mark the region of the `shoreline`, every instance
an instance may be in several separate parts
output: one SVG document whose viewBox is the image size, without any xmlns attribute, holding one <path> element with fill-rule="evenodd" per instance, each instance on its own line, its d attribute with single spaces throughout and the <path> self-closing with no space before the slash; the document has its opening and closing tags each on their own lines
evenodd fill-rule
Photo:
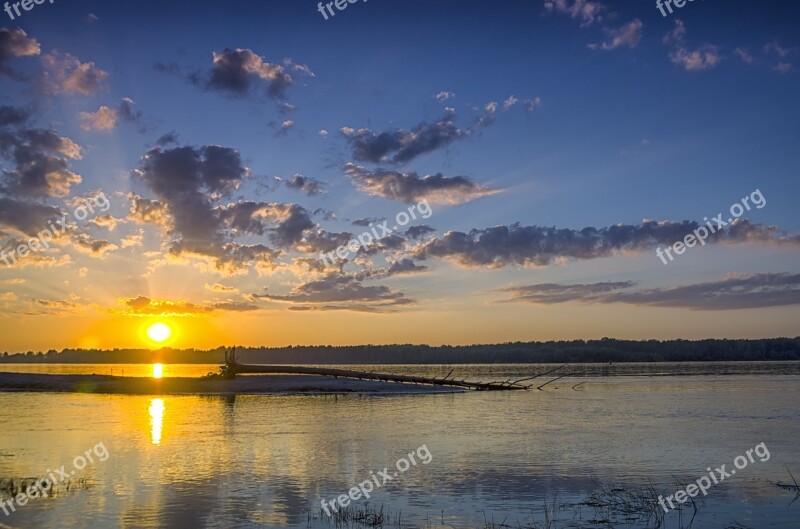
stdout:
<svg viewBox="0 0 800 529">
<path fill-rule="evenodd" d="M 228 380 L 224 379 L 177 377 L 156 379 L 151 377 L 129 377 L 105 375 L 67 375 L 0 372 L 0 392 L 54 392 L 145 395 L 261 395 L 265 394 L 280 395 L 366 394 L 373 395 L 432 394 L 462 393 L 470 390 L 432 386 L 414 385 L 388 382 L 301 375 L 247 375 Z"/>
</svg>

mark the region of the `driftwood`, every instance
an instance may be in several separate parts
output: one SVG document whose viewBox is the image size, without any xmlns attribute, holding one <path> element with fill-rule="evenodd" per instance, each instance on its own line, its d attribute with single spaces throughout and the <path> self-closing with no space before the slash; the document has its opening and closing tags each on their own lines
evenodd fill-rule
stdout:
<svg viewBox="0 0 800 529">
<path fill-rule="evenodd" d="M 328 376 L 366 380 L 457 387 L 485 391 L 518 390 L 528 390 L 532 385 L 521 384 L 522 380 L 514 381 L 508 380 L 500 382 L 473 382 L 449 378 L 453 374 L 453 369 L 443 378 L 385 374 L 380 373 L 341 369 L 279 365 L 247 365 L 237 363 L 235 355 L 235 347 L 229 351 L 225 350 L 225 364 L 221 369 L 223 376 L 232 378 L 239 374 L 296 374 L 305 375 Z"/>
</svg>

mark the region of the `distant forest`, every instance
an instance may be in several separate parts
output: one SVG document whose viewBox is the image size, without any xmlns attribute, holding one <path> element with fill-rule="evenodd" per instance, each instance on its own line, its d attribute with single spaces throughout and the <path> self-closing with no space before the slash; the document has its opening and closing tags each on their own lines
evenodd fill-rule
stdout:
<svg viewBox="0 0 800 529">
<path fill-rule="evenodd" d="M 773 361 L 800 360 L 800 337 L 746 340 L 711 339 L 694 341 L 684 340 L 658 340 L 636 341 L 611 339 L 538 342 L 519 342 L 499 344 L 455 346 L 401 345 L 321 346 L 256 347 L 236 348 L 238 362 L 254 364 L 466 364 L 489 363 L 572 363 L 617 362 L 748 361 Z M 61 351 L 33 352 L 13 354 L 5 353 L 0 356 L 0 363 L 149 363 L 212 364 L 223 363 L 223 347 L 211 350 L 178 349 L 125 349 L 103 350 L 65 349 Z"/>
</svg>

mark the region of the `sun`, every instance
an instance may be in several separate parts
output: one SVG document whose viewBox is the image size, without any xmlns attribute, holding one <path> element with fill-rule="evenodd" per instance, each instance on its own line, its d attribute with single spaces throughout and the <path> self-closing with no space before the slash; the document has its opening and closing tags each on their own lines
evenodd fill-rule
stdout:
<svg viewBox="0 0 800 529">
<path fill-rule="evenodd" d="M 171 337 L 172 333 L 172 329 L 166 324 L 162 322 L 156 322 L 149 326 L 147 330 L 147 336 L 154 342 L 158 343 L 162 343 L 166 341 Z"/>
</svg>

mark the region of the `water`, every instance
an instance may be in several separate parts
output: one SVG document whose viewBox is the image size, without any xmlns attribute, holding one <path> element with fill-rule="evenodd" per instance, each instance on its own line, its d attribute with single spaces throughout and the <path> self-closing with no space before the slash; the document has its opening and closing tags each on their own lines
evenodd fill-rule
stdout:
<svg viewBox="0 0 800 529">
<path fill-rule="evenodd" d="M 487 520 L 515 527 L 544 519 L 544 503 L 554 508 L 559 527 L 602 527 L 588 522 L 597 515 L 591 507 L 577 506 L 603 481 L 636 488 L 650 484 L 665 497 L 679 489 L 675 479 L 692 482 L 725 463 L 730 472 L 735 458 L 763 442 L 770 453 L 767 462 L 759 458 L 711 489 L 697 513 L 693 527 L 725 528 L 736 522 L 749 527 L 796 527 L 800 500 L 789 506 L 794 494 L 771 483 L 791 481 L 786 468 L 800 479 L 800 377 L 797 363 L 716 365 L 725 375 L 684 374 L 714 371 L 714 365 L 610 366 L 626 376 L 596 376 L 605 366 L 588 367 L 580 380 L 566 378 L 545 387 L 543 391 L 378 397 L 356 396 L 316 396 L 162 397 L 21 393 L 0 393 L 0 479 L 46 476 L 46 469 L 73 468 L 73 458 L 103 442 L 108 458 L 89 463 L 52 497 L 35 499 L 6 518 L 0 509 L 0 522 L 15 528 L 183 528 L 328 527 L 330 521 L 320 517 L 320 500 L 332 500 L 385 467 L 393 474 L 396 460 L 425 445 L 433 457 L 427 465 L 420 461 L 373 493 L 369 506 L 402 516 L 403 526 L 482 527 Z M 455 374 L 475 379 L 521 377 L 543 370 L 534 366 L 463 366 Z M 444 375 L 437 366 L 401 366 L 382 371 Z M 173 372 L 199 377 L 217 366 L 184 366 Z M 112 366 L 132 375 L 152 373 L 152 366 Z M 664 527 L 679 527 L 678 513 L 666 514 Z M 5 369 L 58 369 L 53 366 L 4 366 Z M 69 366 L 98 373 L 110 366 Z M 642 376 L 641 370 L 674 376 Z M 646 527 L 642 524 L 615 524 L 619 527 Z M 684 527 L 692 513 L 683 510 Z"/>
</svg>

